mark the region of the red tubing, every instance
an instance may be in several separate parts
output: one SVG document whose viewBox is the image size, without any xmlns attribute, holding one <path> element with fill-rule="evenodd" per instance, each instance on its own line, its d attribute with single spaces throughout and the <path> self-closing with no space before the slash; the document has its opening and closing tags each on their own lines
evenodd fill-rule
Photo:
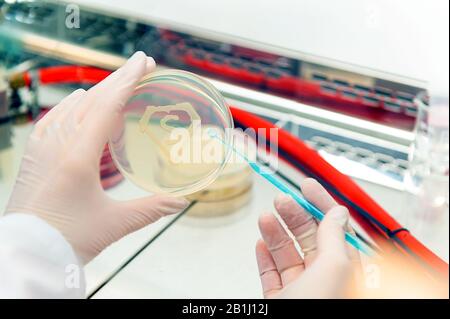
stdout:
<svg viewBox="0 0 450 319">
<path fill-rule="evenodd" d="M 44 85 L 55 84 L 60 84 L 77 83 L 93 85 L 98 83 L 110 74 L 112 72 L 92 67 L 78 66 L 54 66 L 40 69 L 38 74 L 40 83 Z M 28 74 L 24 77 L 27 78 Z M 29 80 L 25 82 L 29 82 Z"/>
<path fill-rule="evenodd" d="M 299 139 L 282 129 L 278 129 L 278 141 L 275 141 L 278 147 L 327 181 L 353 202 L 371 214 L 375 219 L 379 221 L 388 229 L 392 232 L 398 230 L 395 235 L 403 245 L 396 243 L 396 246 L 404 253 L 408 250 L 417 256 L 427 267 L 427 269 L 433 269 L 432 274 L 439 273 L 448 279 L 449 271 L 448 264 L 432 252 L 407 231 L 402 229 L 402 226 L 394 219 L 349 177 L 341 173 L 322 158 L 316 151 L 312 149 Z M 244 126 L 255 129 L 264 128 L 269 132 L 269 128 L 275 128 L 276 126 L 270 122 L 245 111 L 235 108 L 231 108 L 233 118 Z M 388 234 L 382 234 L 387 238 L 389 238 Z M 266 139 L 271 140 L 270 135 Z"/>
</svg>

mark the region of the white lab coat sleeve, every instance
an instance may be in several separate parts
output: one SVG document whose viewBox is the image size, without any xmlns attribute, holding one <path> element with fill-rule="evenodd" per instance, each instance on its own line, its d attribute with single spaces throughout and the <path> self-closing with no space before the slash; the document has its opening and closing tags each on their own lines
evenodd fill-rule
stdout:
<svg viewBox="0 0 450 319">
<path fill-rule="evenodd" d="M 71 246 L 59 232 L 41 219 L 35 216 L 27 214 L 10 214 L 0 218 L 0 298 L 85 298 L 85 281 L 83 267 L 78 260 Z"/>
</svg>

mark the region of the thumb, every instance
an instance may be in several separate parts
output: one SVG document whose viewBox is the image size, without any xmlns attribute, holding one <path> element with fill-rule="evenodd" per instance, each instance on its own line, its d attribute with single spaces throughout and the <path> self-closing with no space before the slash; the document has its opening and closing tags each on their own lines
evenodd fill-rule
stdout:
<svg viewBox="0 0 450 319">
<path fill-rule="evenodd" d="M 332 255 L 338 258 L 348 258 L 345 239 L 345 232 L 349 219 L 349 214 L 347 208 L 340 206 L 335 206 L 327 213 L 318 228 L 317 236 L 318 254 Z"/>
<path fill-rule="evenodd" d="M 155 196 L 145 197 L 128 201 L 122 202 L 120 206 L 121 206 L 119 213 L 125 227 L 123 235 L 133 232 L 146 226 L 151 223 L 155 222 L 162 217 L 180 212 L 190 204 L 186 199 L 159 195 L 153 195 Z"/>
<path fill-rule="evenodd" d="M 120 115 L 123 107 L 132 94 L 138 83 L 145 74 L 151 72 L 155 67 L 155 63 L 153 59 L 147 56 L 142 52 L 137 52 L 120 68 L 88 91 L 82 104 L 89 106 L 89 110 L 85 116 L 81 124 L 83 126 L 82 135 L 92 144 L 96 146 L 95 149 L 99 151 L 103 150 L 104 145 L 108 140 L 109 137 L 119 123 L 123 120 Z"/>
<path fill-rule="evenodd" d="M 349 292 L 351 280 L 352 268 L 352 264 L 347 252 L 347 245 L 345 241 L 345 230 L 348 224 L 349 218 L 348 210 L 342 206 L 336 206 L 329 210 L 320 224 L 317 233 L 317 256 L 314 263 L 314 266 L 310 268 L 315 275 L 311 277 L 313 281 L 311 284 L 316 284 L 318 277 L 324 284 L 316 292 L 318 298 L 337 298 L 346 297 Z"/>
</svg>

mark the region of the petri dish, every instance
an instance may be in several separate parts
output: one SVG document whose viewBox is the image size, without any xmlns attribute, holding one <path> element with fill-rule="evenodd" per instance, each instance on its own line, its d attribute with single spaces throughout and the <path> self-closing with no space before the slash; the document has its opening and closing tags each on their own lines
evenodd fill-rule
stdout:
<svg viewBox="0 0 450 319">
<path fill-rule="evenodd" d="M 232 150 L 225 145 L 232 143 L 233 120 L 229 108 L 220 93 L 209 83 L 195 74 L 181 70 L 167 69 L 148 74 L 139 83 L 129 99 L 122 109 L 114 132 L 110 137 L 109 146 L 112 157 L 117 167 L 126 178 L 138 186 L 150 192 L 168 194 L 175 196 L 184 196 L 200 191 L 216 179 L 226 164 Z"/>
</svg>

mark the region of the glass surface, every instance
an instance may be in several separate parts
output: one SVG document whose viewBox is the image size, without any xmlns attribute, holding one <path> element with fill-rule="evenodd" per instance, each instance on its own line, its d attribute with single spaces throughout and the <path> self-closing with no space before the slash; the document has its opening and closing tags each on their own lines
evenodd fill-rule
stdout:
<svg viewBox="0 0 450 319">
<path fill-rule="evenodd" d="M 409 156 L 409 168 L 406 173 L 405 178 L 405 186 L 407 191 L 414 196 L 407 201 L 410 207 L 406 210 L 414 215 L 424 221 L 431 222 L 440 222 L 443 216 L 448 211 L 449 163 L 449 146 L 448 97 L 437 103 L 428 104 L 425 97 L 422 93 L 415 101 L 418 111 L 418 115 L 415 130 L 415 138 L 411 146 Z"/>
<path fill-rule="evenodd" d="M 110 139 L 109 146 L 115 162 L 122 173 L 135 184 L 151 192 L 182 196 L 193 193 L 205 187 L 215 179 L 223 168 L 231 151 L 207 133 L 209 129 L 213 129 L 230 144 L 233 124 L 230 112 L 222 96 L 213 86 L 194 74 L 178 70 L 164 70 L 152 73 L 143 78 L 124 107 L 115 133 Z"/>
</svg>

